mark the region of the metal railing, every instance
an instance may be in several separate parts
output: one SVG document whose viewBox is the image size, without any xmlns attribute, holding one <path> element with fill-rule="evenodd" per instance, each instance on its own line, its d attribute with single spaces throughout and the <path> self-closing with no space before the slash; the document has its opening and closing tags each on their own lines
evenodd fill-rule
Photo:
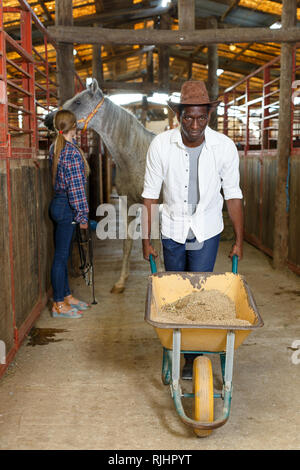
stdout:
<svg viewBox="0 0 300 470">
<path fill-rule="evenodd" d="M 226 90 L 223 95 L 223 114 L 220 118 L 221 124 L 221 130 L 235 141 L 239 150 L 243 150 L 247 152 L 250 150 L 269 150 L 277 148 L 279 113 L 280 68 L 280 55 Z M 291 144 L 292 149 L 300 147 L 300 99 L 295 96 L 291 102 L 292 112 L 292 121 Z M 300 86 L 300 80 L 297 84 L 297 77 L 300 66 L 296 64 L 297 56 L 297 45 L 294 49 L 293 72 L 293 78 L 291 86 L 295 88 Z M 294 95 L 298 94 L 295 89 Z"/>
<path fill-rule="evenodd" d="M 21 156 L 30 158 L 48 151 L 50 140 L 49 130 L 43 124 L 45 115 L 58 106 L 58 90 L 56 64 L 56 44 L 26 1 L 19 0 L 20 7 L 4 7 L 0 2 L 0 119 L 1 123 L 0 130 L 0 157 L 5 157 L 10 153 L 6 151 L 9 140 L 12 146 L 12 155 L 17 154 Z M 4 28 L 6 14 L 14 14 L 19 21 L 20 29 L 19 34 L 20 40 L 14 39 Z M 43 45 L 34 46 L 32 39 L 32 22 L 43 36 Z M 76 93 L 85 88 L 85 84 L 76 72 L 75 77 L 75 87 Z"/>
</svg>

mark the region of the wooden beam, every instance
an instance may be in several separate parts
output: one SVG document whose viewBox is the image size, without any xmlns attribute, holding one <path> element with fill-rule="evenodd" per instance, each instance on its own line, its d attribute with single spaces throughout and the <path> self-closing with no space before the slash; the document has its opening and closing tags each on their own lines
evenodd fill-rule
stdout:
<svg viewBox="0 0 300 470">
<path fill-rule="evenodd" d="M 289 222 L 286 189 L 288 173 L 288 162 L 291 155 L 291 133 L 292 91 L 293 63 L 293 44 L 283 43 L 281 53 L 281 70 L 280 79 L 279 114 L 277 156 L 277 171 L 275 201 L 274 235 L 273 256 L 273 266 L 278 269 L 283 269 L 286 265 L 288 258 L 289 232 Z M 297 0 L 283 0 L 282 19 L 282 27 L 288 30 L 295 26 L 297 19 Z"/>
<path fill-rule="evenodd" d="M 95 0 L 96 13 L 97 12 L 99 14 L 104 11 L 104 9 L 103 0 Z"/>
<path fill-rule="evenodd" d="M 220 20 L 222 23 L 225 19 L 227 15 L 228 16 L 229 13 L 237 6 L 238 6 L 239 2 L 239 0 L 232 0 L 231 3 L 227 9 L 223 14 Z"/>
<path fill-rule="evenodd" d="M 143 29 L 139 30 L 100 28 L 74 26 L 51 26 L 46 28 L 55 40 L 71 43 L 90 44 L 105 44 L 122 45 L 127 44 L 154 45 L 182 45 L 211 44 L 222 43 L 226 44 L 235 43 L 260 42 L 287 42 L 291 43 L 300 41 L 300 28 L 295 27 L 278 29 L 276 30 L 268 28 L 248 28 L 216 29 L 198 30 L 192 31 Z"/>
<path fill-rule="evenodd" d="M 154 92 L 162 92 L 166 91 L 157 83 L 137 82 L 122 82 L 108 81 L 104 81 L 102 85 L 104 90 L 114 90 L 112 89 L 131 92 L 144 93 L 146 94 Z M 182 82 L 169 82 L 169 88 L 170 92 L 179 92 L 181 89 Z"/>
<path fill-rule="evenodd" d="M 97 14 L 90 15 L 86 15 L 81 17 L 76 18 L 75 23 L 85 24 L 88 25 L 92 23 L 94 24 L 97 23 L 101 25 L 108 24 L 123 24 L 131 21 L 152 18 L 156 16 L 162 15 L 167 13 L 173 8 L 171 4 L 166 7 L 140 8 L 131 7 L 126 9 L 120 9 L 122 10 L 115 9 L 114 11 L 104 12 L 99 13 L 96 9 Z"/>
</svg>

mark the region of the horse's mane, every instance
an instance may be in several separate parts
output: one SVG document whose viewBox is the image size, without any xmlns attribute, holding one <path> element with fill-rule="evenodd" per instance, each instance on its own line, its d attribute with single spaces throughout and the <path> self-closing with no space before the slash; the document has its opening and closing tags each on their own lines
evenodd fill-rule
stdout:
<svg viewBox="0 0 300 470">
<path fill-rule="evenodd" d="M 106 115 L 103 124 L 103 129 L 107 133 L 113 133 L 118 136 L 123 135 L 127 137 L 131 134 L 137 134 L 144 139 L 150 142 L 154 138 L 155 134 L 144 127 L 142 123 L 139 122 L 132 112 L 114 103 L 107 97 L 105 97 Z"/>
</svg>

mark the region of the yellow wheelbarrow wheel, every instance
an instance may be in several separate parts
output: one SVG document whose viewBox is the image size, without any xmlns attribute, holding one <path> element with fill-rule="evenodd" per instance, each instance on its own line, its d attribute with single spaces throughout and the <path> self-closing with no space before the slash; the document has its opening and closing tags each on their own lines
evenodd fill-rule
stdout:
<svg viewBox="0 0 300 470">
<path fill-rule="evenodd" d="M 193 389 L 195 398 L 194 405 L 194 420 L 205 423 L 212 423 L 214 418 L 214 404 L 213 381 L 212 365 L 210 359 L 204 356 L 199 356 L 194 360 L 193 371 Z M 194 429 L 194 431 L 198 437 L 205 437 L 211 434 L 212 430 L 204 430 Z"/>
</svg>

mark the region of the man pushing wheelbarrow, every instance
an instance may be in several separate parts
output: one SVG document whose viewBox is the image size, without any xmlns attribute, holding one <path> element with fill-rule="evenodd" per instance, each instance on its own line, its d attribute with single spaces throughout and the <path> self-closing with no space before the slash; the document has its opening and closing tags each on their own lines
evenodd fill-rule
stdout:
<svg viewBox="0 0 300 470">
<path fill-rule="evenodd" d="M 189 80 L 182 85 L 180 103 L 168 102 L 169 106 L 176 114 L 181 127 L 166 131 L 156 136 L 151 143 L 148 151 L 143 194 L 145 210 L 143 216 L 143 256 L 148 261 L 151 254 L 155 259 L 158 254 L 151 244 L 151 228 L 153 221 L 154 207 L 158 207 L 159 197 L 162 189 L 163 203 L 161 233 L 165 271 L 182 272 L 213 272 L 221 233 L 224 227 L 222 214 L 223 202 L 222 189 L 235 235 L 235 242 L 229 255 L 231 259 L 234 255 L 241 261 L 243 252 L 243 223 L 242 194 L 239 184 L 239 156 L 234 142 L 228 137 L 211 129 L 208 125 L 211 114 L 221 101 L 210 101 L 204 82 Z M 186 361 L 182 371 L 182 379 L 193 379 L 193 361 L 196 354 L 185 353 Z"/>
</svg>

